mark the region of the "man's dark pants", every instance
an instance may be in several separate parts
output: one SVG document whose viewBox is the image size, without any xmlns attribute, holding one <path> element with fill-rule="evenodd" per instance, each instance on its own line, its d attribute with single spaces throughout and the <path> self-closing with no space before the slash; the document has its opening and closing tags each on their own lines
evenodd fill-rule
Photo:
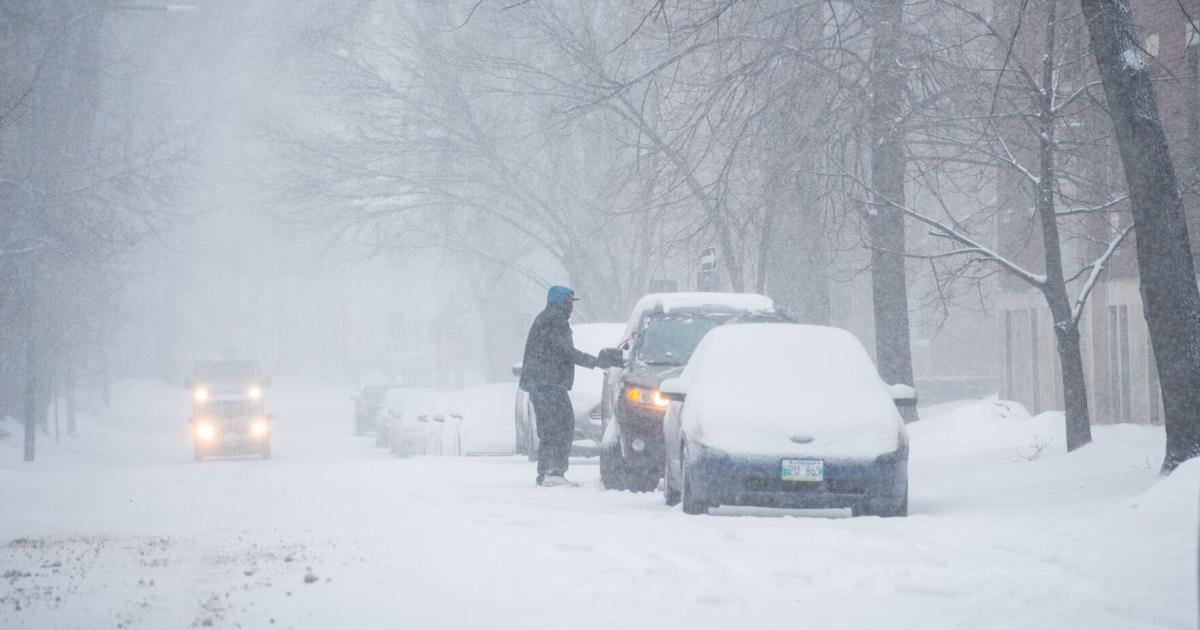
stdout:
<svg viewBox="0 0 1200 630">
<path fill-rule="evenodd" d="M 534 409 L 539 440 L 538 461 L 538 476 L 539 480 L 548 475 L 563 475 L 568 468 L 570 452 L 573 440 L 575 419 L 572 405 L 566 389 L 542 389 L 530 392 L 530 399 Z"/>
</svg>

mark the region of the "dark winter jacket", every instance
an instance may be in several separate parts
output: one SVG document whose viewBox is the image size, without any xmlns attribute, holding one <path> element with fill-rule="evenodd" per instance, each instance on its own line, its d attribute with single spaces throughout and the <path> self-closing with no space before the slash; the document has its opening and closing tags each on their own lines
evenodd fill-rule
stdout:
<svg viewBox="0 0 1200 630">
<path fill-rule="evenodd" d="M 525 348 L 520 381 L 520 389 L 527 391 L 554 389 L 570 390 L 573 384 L 575 364 L 593 369 L 597 363 L 596 357 L 575 349 L 566 311 L 562 306 L 550 304 L 535 319 L 530 329 Z"/>
</svg>

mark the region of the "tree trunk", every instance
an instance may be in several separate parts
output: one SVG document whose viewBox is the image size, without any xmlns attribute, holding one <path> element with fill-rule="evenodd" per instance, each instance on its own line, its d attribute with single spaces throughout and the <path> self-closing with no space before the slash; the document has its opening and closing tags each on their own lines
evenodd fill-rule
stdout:
<svg viewBox="0 0 1200 630">
<path fill-rule="evenodd" d="M 888 384 L 913 384 L 907 291 L 904 217 L 897 207 L 905 203 L 904 178 L 906 168 L 903 131 L 897 126 L 902 114 L 905 90 L 905 76 L 899 58 L 904 0 L 871 0 L 867 4 L 870 12 L 873 32 L 870 86 L 871 183 L 873 190 L 873 202 L 866 219 L 872 246 L 872 281 L 877 361 L 881 375 Z"/>
<path fill-rule="evenodd" d="M 31 326 L 30 333 L 26 340 L 24 378 L 25 376 L 24 407 L 24 462 L 34 462 L 36 454 L 36 436 L 38 420 L 38 385 L 37 352 L 35 340 Z"/>
<path fill-rule="evenodd" d="M 1159 114 L 1147 60 L 1141 51 L 1127 0 L 1080 0 L 1088 25 L 1092 50 L 1101 77 L 1127 181 L 1137 238 L 1137 253 L 1143 304 L 1161 384 L 1167 442 L 1162 471 L 1167 474 L 1186 459 L 1200 455 L 1200 298 L 1182 201 Z"/>
<path fill-rule="evenodd" d="M 1064 409 L 1066 417 L 1066 447 L 1069 452 L 1090 443 L 1091 437 L 1085 375 L 1078 326 L 1073 324 L 1055 326 L 1056 343 L 1061 365 L 1064 400 Z"/>
<path fill-rule="evenodd" d="M 75 386 L 75 367 L 73 357 L 69 356 L 65 362 L 64 386 L 66 399 L 67 431 L 67 435 L 75 435 L 77 430 L 76 420 L 77 408 L 77 404 Z"/>
<path fill-rule="evenodd" d="M 1074 318 L 1065 280 L 1055 198 L 1056 168 L 1054 72 L 1055 62 L 1057 0 L 1048 0 L 1046 4 L 1048 14 L 1040 91 L 1038 96 L 1039 128 L 1039 165 L 1038 180 L 1035 186 L 1035 207 L 1041 229 L 1045 264 L 1046 280 L 1043 291 L 1053 319 L 1057 349 L 1062 367 L 1066 430 L 1066 448 L 1069 453 L 1091 442 L 1090 421 L 1077 323 Z"/>
</svg>

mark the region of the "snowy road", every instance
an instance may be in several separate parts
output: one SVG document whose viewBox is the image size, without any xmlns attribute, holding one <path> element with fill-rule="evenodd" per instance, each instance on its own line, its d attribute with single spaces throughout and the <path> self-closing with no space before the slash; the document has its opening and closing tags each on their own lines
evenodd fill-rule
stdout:
<svg viewBox="0 0 1200 630">
<path fill-rule="evenodd" d="M 1054 440 L 1054 420 L 986 417 L 996 409 L 986 403 L 933 414 L 912 432 L 912 516 L 906 519 L 847 518 L 840 512 L 796 516 L 739 511 L 694 518 L 663 506 L 660 496 L 602 492 L 594 463 L 580 459 L 570 473 L 584 487 L 558 490 L 533 488 L 531 465 L 518 458 L 394 458 L 351 435 L 345 390 L 275 392 L 276 459 L 191 462 L 179 392 L 143 384 L 124 387 L 113 413 L 31 466 L 18 463 L 12 436 L 0 449 L 0 628 L 385 628 L 646 628 L 896 627 L 947 628 L 1195 628 L 1198 463 L 1160 482 L 1155 469 L 1161 451 L 1162 431 L 1146 427 L 1097 427 L 1097 443 L 1067 457 L 1053 442 L 1037 461 L 1024 461 L 1036 439 Z"/>
</svg>

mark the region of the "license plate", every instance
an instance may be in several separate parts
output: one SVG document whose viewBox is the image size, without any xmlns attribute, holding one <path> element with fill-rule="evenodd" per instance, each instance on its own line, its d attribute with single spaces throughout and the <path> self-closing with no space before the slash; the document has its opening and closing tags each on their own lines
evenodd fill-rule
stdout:
<svg viewBox="0 0 1200 630">
<path fill-rule="evenodd" d="M 824 480 L 824 462 L 821 460 L 802 460 L 787 459 L 782 460 L 781 471 L 781 478 L 785 481 L 794 481 L 819 482 Z"/>
</svg>

